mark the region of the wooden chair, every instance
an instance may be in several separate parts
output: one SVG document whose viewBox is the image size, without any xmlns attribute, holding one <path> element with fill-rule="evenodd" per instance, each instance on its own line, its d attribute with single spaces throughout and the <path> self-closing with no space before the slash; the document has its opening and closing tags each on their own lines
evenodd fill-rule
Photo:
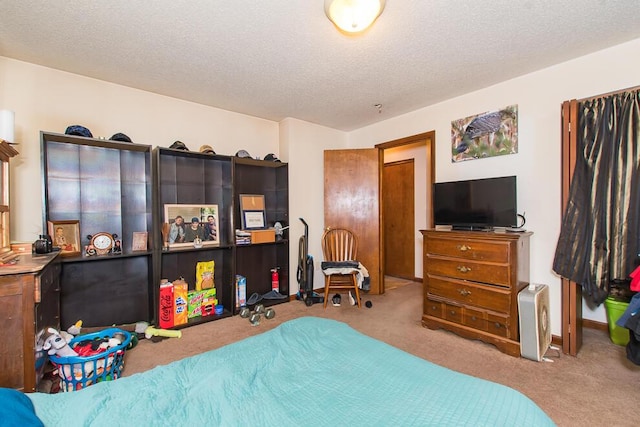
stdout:
<svg viewBox="0 0 640 427">
<path fill-rule="evenodd" d="M 350 230 L 342 228 L 328 229 L 323 233 L 321 240 L 324 262 L 334 262 L 355 261 L 357 256 L 358 242 L 357 236 Z M 324 308 L 326 308 L 329 299 L 329 295 L 332 290 L 351 290 L 354 292 L 358 307 L 361 307 L 359 291 L 357 280 L 357 272 L 345 274 L 336 273 L 325 276 L 324 303 Z"/>
</svg>

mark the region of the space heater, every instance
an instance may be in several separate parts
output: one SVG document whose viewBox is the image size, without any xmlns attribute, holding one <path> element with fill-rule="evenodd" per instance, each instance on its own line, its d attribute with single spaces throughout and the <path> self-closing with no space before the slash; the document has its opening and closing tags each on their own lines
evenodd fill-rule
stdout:
<svg viewBox="0 0 640 427">
<path fill-rule="evenodd" d="M 531 284 L 518 293 L 518 302 L 521 356 L 536 361 L 540 361 L 544 360 L 544 356 L 551 344 L 551 338 L 549 310 L 549 289 L 547 285 L 539 284 Z"/>
</svg>

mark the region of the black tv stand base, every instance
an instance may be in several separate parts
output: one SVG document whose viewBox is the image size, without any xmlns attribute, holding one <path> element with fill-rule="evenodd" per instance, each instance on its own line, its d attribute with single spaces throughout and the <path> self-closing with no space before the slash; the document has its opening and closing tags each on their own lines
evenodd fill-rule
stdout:
<svg viewBox="0 0 640 427">
<path fill-rule="evenodd" d="M 493 231 L 493 228 L 488 226 L 452 226 L 452 230 L 461 231 L 481 231 L 488 232 Z"/>
</svg>

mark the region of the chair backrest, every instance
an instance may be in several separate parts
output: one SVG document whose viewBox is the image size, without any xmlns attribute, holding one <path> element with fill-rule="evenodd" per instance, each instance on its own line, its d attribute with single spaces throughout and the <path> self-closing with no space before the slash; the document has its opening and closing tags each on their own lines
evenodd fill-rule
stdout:
<svg viewBox="0 0 640 427">
<path fill-rule="evenodd" d="M 342 261 L 354 261 L 357 259 L 358 241 L 357 236 L 350 230 L 342 228 L 337 228 L 333 229 L 329 228 L 322 234 L 322 248 L 324 260 L 333 262 Z"/>
</svg>

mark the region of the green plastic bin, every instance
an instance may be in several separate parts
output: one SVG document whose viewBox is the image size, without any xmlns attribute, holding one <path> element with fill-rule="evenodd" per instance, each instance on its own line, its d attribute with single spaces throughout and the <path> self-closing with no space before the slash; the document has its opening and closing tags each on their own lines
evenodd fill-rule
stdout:
<svg viewBox="0 0 640 427">
<path fill-rule="evenodd" d="M 604 301 L 607 315 L 609 332 L 611 341 L 617 345 L 626 346 L 630 338 L 628 329 L 617 325 L 616 322 L 626 310 L 630 303 L 618 301 L 610 297 Z"/>
</svg>

